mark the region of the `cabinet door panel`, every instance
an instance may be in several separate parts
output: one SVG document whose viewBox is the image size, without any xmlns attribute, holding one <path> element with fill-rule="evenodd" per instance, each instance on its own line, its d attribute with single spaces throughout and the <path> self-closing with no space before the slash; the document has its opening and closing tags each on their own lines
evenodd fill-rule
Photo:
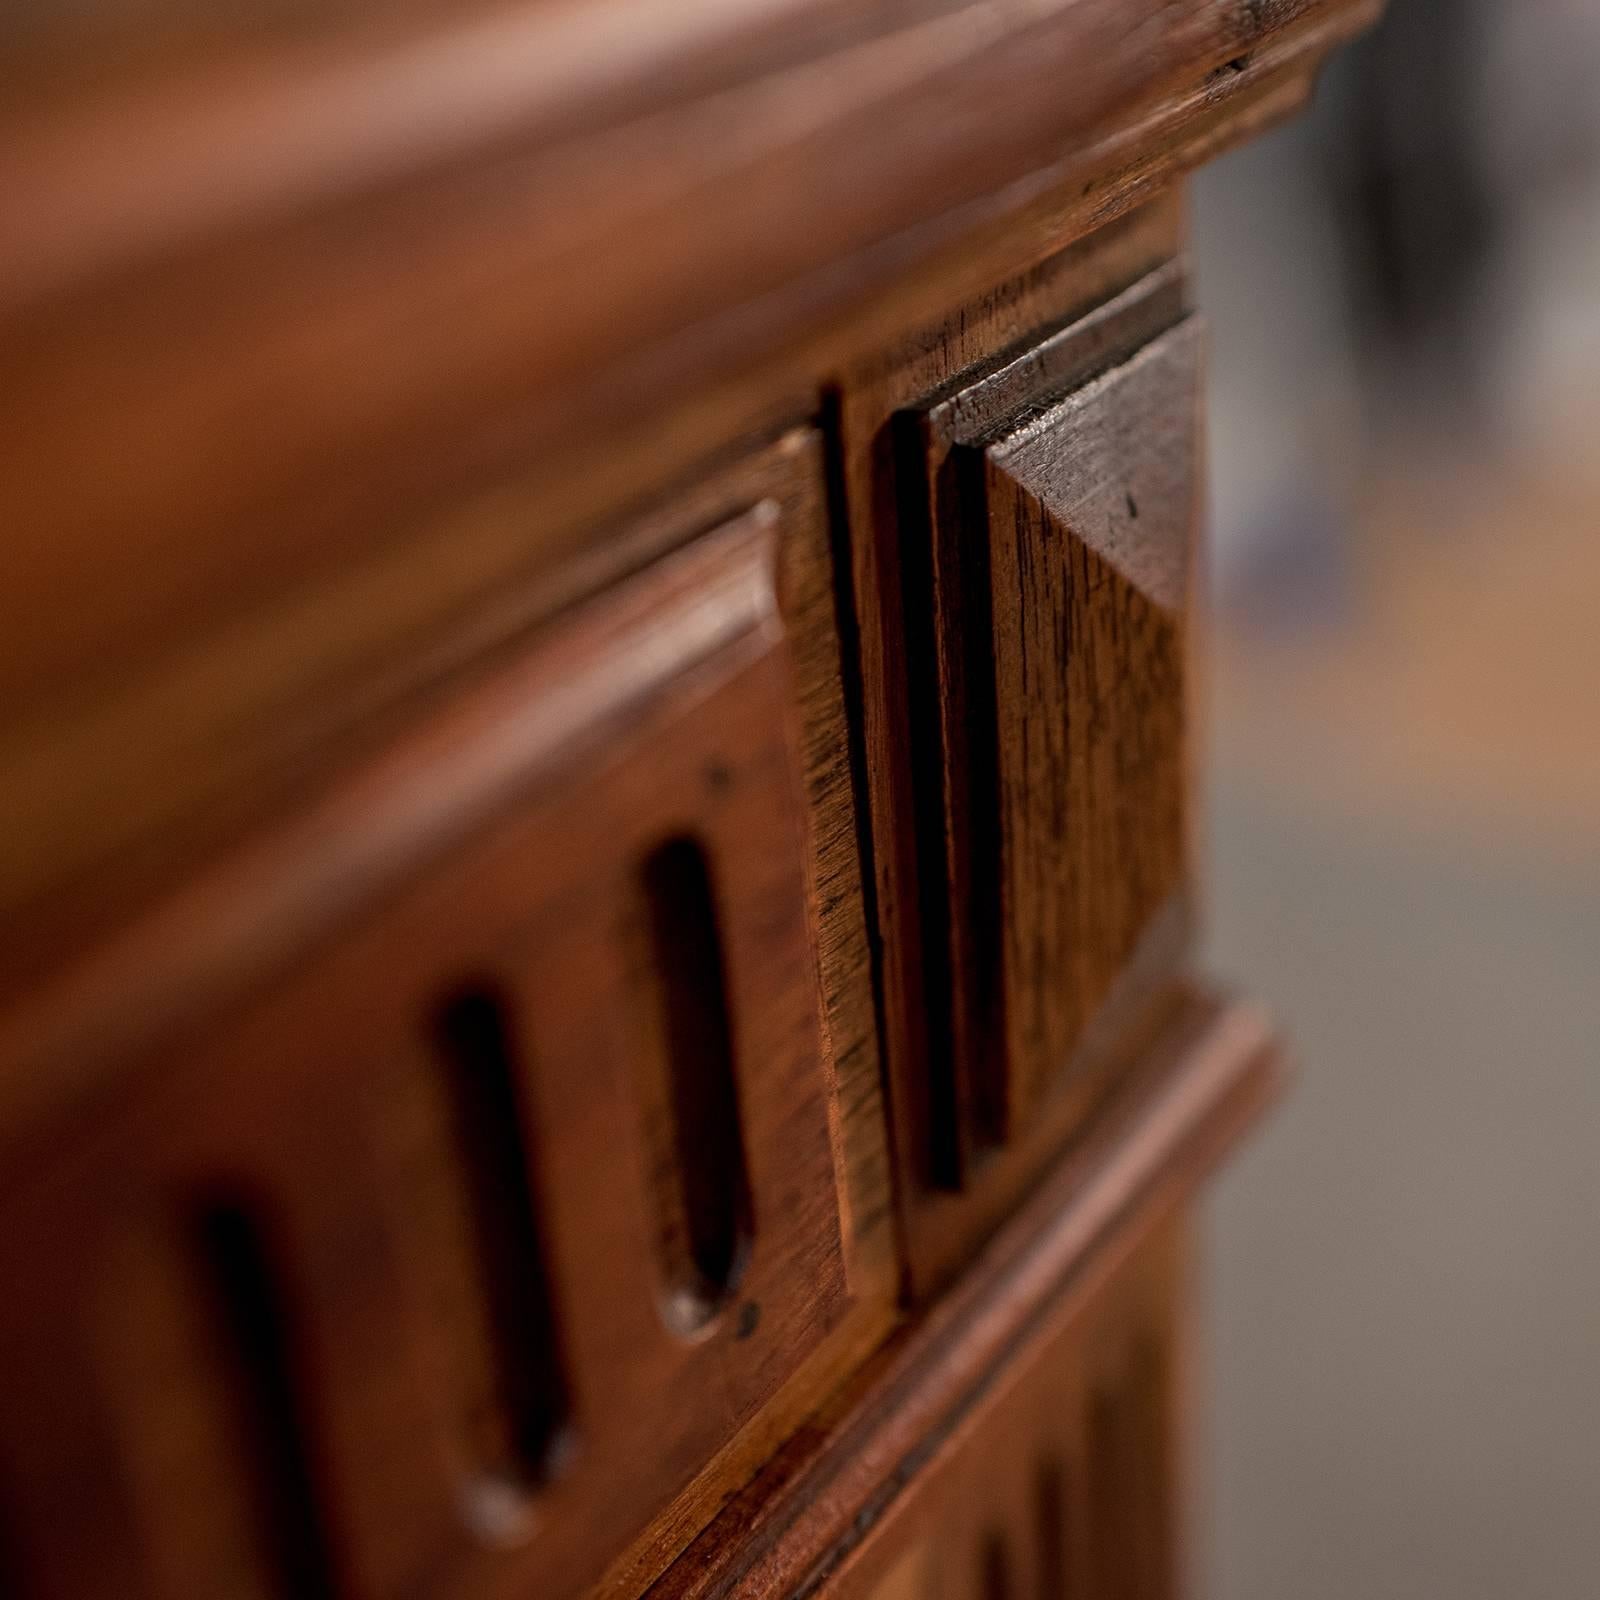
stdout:
<svg viewBox="0 0 1600 1600">
<path fill-rule="evenodd" d="M 147 1063 L 130 1066 L 47 1171 L 7 1200 L 0 1266 L 30 1293 L 26 1316 L 0 1318 L 0 1520 L 16 1531 L 27 1593 L 229 1596 L 576 1593 L 622 1559 L 658 1566 L 888 1326 L 894 1285 L 866 983 L 848 789 L 834 763 L 844 732 L 815 442 L 795 435 L 753 479 L 769 492 L 654 566 L 555 623 L 337 789 L 319 824 L 323 850 L 298 860 L 335 897 L 349 851 L 373 874 L 360 907 L 316 932 L 278 978 L 213 1022 L 173 1031 Z"/>
</svg>

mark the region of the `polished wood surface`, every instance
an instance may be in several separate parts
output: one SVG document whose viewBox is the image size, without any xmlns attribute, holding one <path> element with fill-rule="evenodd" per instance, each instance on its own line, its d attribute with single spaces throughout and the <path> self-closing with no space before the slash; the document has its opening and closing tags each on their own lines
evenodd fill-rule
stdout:
<svg viewBox="0 0 1600 1600">
<path fill-rule="evenodd" d="M 1179 309 L 1181 282 L 1165 268 L 1093 316 L 920 414 L 905 467 L 932 561 L 912 580 L 931 613 L 938 673 L 923 682 L 939 699 L 922 714 L 941 747 L 943 811 L 923 824 L 945 856 L 954 1037 L 946 1180 L 958 1185 L 979 1148 L 1012 1142 L 1026 1133 L 1055 1076 L 1079 1048 L 1113 985 L 1153 965 L 1138 947 L 1151 936 L 1181 942 L 1184 892 L 1183 633 L 1197 505 L 1198 333 L 1192 321 L 1163 330 L 1152 300 Z M 1146 344 L 1127 336 L 1145 321 L 1158 331 Z"/>
<path fill-rule="evenodd" d="M 1257 1012 L 1203 995 L 1186 995 L 1121 1103 L 985 1245 L 957 1285 L 905 1328 L 797 1434 L 656 1587 L 659 1600 L 811 1592 L 860 1548 L 884 1514 L 921 1496 L 920 1471 L 945 1439 L 956 1433 L 1022 1349 L 1036 1348 L 1093 1302 L 1108 1271 L 1151 1232 L 1169 1224 L 1275 1093 L 1281 1062 L 1271 1031 Z"/>
<path fill-rule="evenodd" d="M 1148 207 L 904 341 L 861 370 L 843 392 L 844 482 L 854 527 L 870 531 L 853 545 L 864 666 L 865 716 L 896 1142 L 912 1274 L 922 1291 L 939 1286 L 1017 1200 L 1106 1089 L 1117 1038 L 1161 1012 L 1188 941 L 1184 616 L 1198 506 L 1196 333 L 1187 316 L 1181 208 L 1171 198 Z"/>
<path fill-rule="evenodd" d="M 1012 1355 L 1004 1374 L 929 1454 L 919 1495 L 893 1504 L 818 1589 L 820 1595 L 868 1600 L 1002 1600 L 1025 1596 L 1048 1600 L 1091 1594 L 1117 1600 L 1162 1600 L 1180 1590 L 1186 1412 L 1187 1264 L 1181 1235 L 1169 1228 L 1140 1243 L 1132 1257 L 1115 1265 L 1077 1316 L 1058 1315 Z"/>
<path fill-rule="evenodd" d="M 126 1062 L 114 1104 L 61 1134 L 67 1151 L 10 1209 L 11 1271 L 20 1282 L 55 1277 L 53 1315 L 36 1306 L 9 1351 L 4 1400 L 12 1440 L 57 1440 L 57 1471 L 29 1466 L 28 1557 L 90 1592 L 264 1593 L 286 1557 L 328 1590 L 494 1592 L 517 1576 L 570 1589 L 590 1581 L 691 1479 L 743 1474 L 816 1391 L 883 1334 L 895 1287 L 858 896 L 816 443 L 798 435 L 768 453 L 755 506 L 555 625 L 531 649 L 329 802 L 350 823 L 357 860 L 273 858 L 270 881 L 320 872 L 296 889 L 306 913 L 286 973 L 219 1029 L 197 1016 L 151 1017 L 153 1058 Z M 235 1371 L 192 1324 L 213 1295 L 237 1318 L 252 1296 L 306 1341 L 295 1367 L 259 1352 Z M 197 922 L 189 945 L 137 946 L 191 1007 L 225 929 Z M 269 1502 L 316 1500 L 317 1530 L 251 1527 L 269 1470 Z M 76 1474 L 105 1429 L 129 1476 L 90 1496 Z M 239 1435 L 229 1413 L 290 1405 L 289 1444 Z M 230 884 L 218 899 L 260 918 L 264 901 Z M 202 1236 L 221 1226 L 259 1242 L 213 1247 Z M 360 904 L 329 925 L 337 891 Z M 427 782 L 444 761 L 456 792 Z"/>
<path fill-rule="evenodd" d="M 1184 173 L 1300 104 L 1326 51 L 1371 17 L 1371 0 L 879 0 L 291 5 L 30 4 L 0 20 L 0 58 L 20 89 L 0 113 L 0 469 L 8 623 L 0 648 L 0 1269 L 0 1587 L 21 1597 L 634 1600 L 1174 1597 L 1183 1571 L 1189 1201 L 1272 1092 L 1278 1051 L 1261 1017 L 1195 982 L 1189 768 L 1203 366 L 1185 260 Z"/>
<path fill-rule="evenodd" d="M 1154 194 L 1167 180 L 1299 103 L 1324 52 L 1368 18 L 1370 0 L 1056 4 L 1016 13 L 986 4 L 600 5 L 568 1 L 477 13 L 452 9 L 373 33 L 356 18 L 293 30 L 170 28 L 178 44 L 79 86 L 47 69 L 49 28 L 24 34 L 13 81 L 37 81 L 0 129 L 0 280 L 15 287 L 0 303 L 0 491 L 12 532 L 2 559 L 11 620 L 0 643 L 0 703 L 6 704 L 0 906 L 39 916 L 70 877 L 102 877 L 152 834 L 79 799 L 100 773 L 137 771 L 145 739 L 221 755 L 260 782 L 358 727 L 394 695 L 396 666 L 473 616 L 491 594 L 742 433 L 805 417 L 841 370 Z M 531 485 L 514 538 L 488 492 Z"/>
</svg>

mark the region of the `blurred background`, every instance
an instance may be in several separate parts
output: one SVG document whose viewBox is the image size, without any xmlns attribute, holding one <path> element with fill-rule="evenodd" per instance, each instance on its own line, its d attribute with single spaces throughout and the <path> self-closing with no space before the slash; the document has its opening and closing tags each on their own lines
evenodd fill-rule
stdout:
<svg viewBox="0 0 1600 1600">
<path fill-rule="evenodd" d="M 1313 116 L 1203 173 L 1194 202 L 1200 287 L 1213 327 L 1214 644 L 1210 765 L 1212 967 L 1246 975 L 1288 1025 L 1299 1061 L 1290 1097 L 1217 1191 L 1206 1222 L 1211 1294 L 1207 1591 L 1222 1600 L 1574 1600 L 1600 1591 L 1600 447 L 1600 4 L 1592 0 L 1392 0 L 1387 22 L 1329 71 Z"/>
</svg>

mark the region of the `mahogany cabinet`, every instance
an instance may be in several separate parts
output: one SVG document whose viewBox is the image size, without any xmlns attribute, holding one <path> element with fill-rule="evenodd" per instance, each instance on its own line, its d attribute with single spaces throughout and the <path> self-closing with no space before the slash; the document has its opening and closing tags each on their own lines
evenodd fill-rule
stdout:
<svg viewBox="0 0 1600 1600">
<path fill-rule="evenodd" d="M 0 493 L 7 519 L 0 697 L 0 1587 L 9 1597 L 722 1600 L 1166 1600 L 1186 1587 L 1194 1285 L 1184 1217 L 1197 1186 L 1272 1092 L 1277 1049 L 1260 1017 L 1196 979 L 1192 790 L 1204 465 L 1204 333 L 1184 264 L 1184 173 L 1299 104 L 1327 50 L 1372 18 L 1369 0 L 777 0 L 468 0 L 389 7 L 37 2 L 0 20 L 0 62 L 23 91 L 0 110 Z"/>
</svg>

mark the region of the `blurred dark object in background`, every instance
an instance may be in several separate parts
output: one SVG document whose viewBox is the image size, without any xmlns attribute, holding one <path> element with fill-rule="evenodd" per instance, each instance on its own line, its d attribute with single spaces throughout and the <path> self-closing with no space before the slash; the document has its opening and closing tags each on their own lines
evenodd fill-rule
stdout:
<svg viewBox="0 0 1600 1600">
<path fill-rule="evenodd" d="M 1600 678 L 1600 469 L 1590 445 L 1600 398 L 1600 9 L 1580 0 L 1502 6 L 1460 0 L 1393 0 L 1383 27 L 1329 69 L 1315 117 L 1205 174 L 1196 199 L 1202 281 L 1214 328 L 1214 491 L 1219 625 L 1213 719 L 1214 962 L 1256 975 L 1298 1039 L 1301 1075 L 1282 1118 L 1218 1193 L 1212 1238 L 1218 1286 L 1214 1351 L 1220 1457 L 1211 1591 L 1238 1600 L 1587 1595 L 1600 1557 L 1591 1502 L 1600 1471 L 1600 1281 L 1592 1268 L 1600 1113 L 1600 735 L 1593 695 Z"/>
<path fill-rule="evenodd" d="M 1484 32 L 1478 0 L 1401 0 L 1374 34 L 1360 42 L 1325 86 L 1343 134 L 1330 150 L 1334 201 L 1347 244 L 1366 354 L 1381 367 L 1425 375 L 1442 397 L 1474 390 L 1479 347 L 1467 336 L 1473 315 L 1474 290 L 1500 221 L 1478 138 L 1474 91 Z"/>
<path fill-rule="evenodd" d="M 1539 0 L 1512 8 L 1468 0 L 1398 0 L 1379 29 L 1330 70 L 1320 131 L 1336 217 L 1345 239 L 1358 330 L 1383 422 L 1403 424 L 1430 417 L 1492 434 L 1508 412 L 1502 384 L 1535 353 L 1516 354 L 1508 325 L 1537 314 L 1525 302 L 1557 294 L 1540 272 L 1562 248 L 1552 233 L 1592 218 L 1600 123 L 1595 86 L 1600 70 L 1600 9 L 1583 0 Z"/>
</svg>

